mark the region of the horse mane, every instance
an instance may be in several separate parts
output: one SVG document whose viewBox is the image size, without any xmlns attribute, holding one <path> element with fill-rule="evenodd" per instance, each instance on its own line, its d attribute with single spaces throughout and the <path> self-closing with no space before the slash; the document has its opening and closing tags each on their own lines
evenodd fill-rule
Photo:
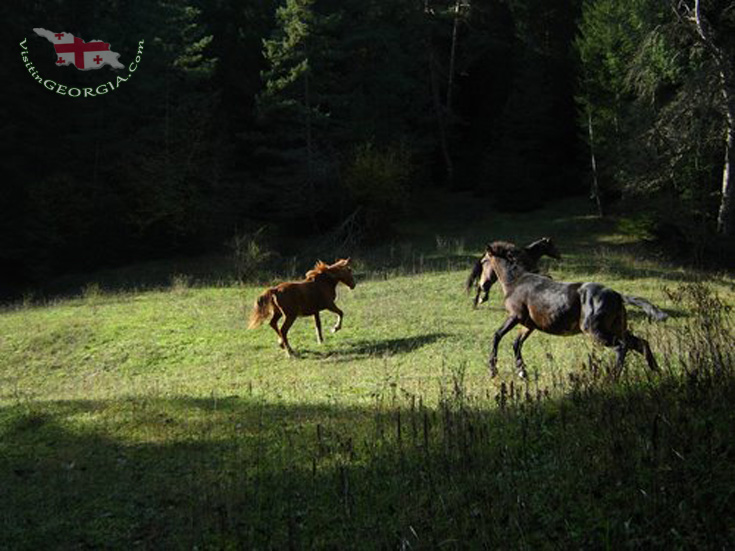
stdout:
<svg viewBox="0 0 735 551">
<path fill-rule="evenodd" d="M 491 253 L 491 255 L 498 256 L 505 258 L 509 256 L 515 257 L 516 259 L 522 254 L 523 250 L 514 244 L 506 241 L 495 241 L 487 245 L 487 252 Z"/>
<path fill-rule="evenodd" d="M 318 260 L 312 269 L 306 272 L 305 276 L 307 280 L 312 280 L 321 274 L 329 271 L 330 266 L 324 262 L 320 260 Z"/>
<path fill-rule="evenodd" d="M 536 240 L 523 247 L 527 252 L 537 248 L 543 245 L 548 245 L 551 241 L 551 239 L 547 237 L 543 237 L 541 238 Z"/>
<path fill-rule="evenodd" d="M 315 267 L 305 273 L 306 280 L 312 280 L 321 274 L 325 273 L 329 273 L 333 270 L 343 268 L 347 266 L 350 260 L 346 259 L 341 259 L 330 265 L 320 260 L 316 261 Z"/>
</svg>

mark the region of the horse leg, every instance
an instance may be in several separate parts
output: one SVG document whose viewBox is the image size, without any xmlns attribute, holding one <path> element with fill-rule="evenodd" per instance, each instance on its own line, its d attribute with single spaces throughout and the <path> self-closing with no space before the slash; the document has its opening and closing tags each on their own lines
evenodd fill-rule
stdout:
<svg viewBox="0 0 735 551">
<path fill-rule="evenodd" d="M 653 371 L 659 371 L 658 365 L 652 353 L 649 343 L 644 339 L 634 336 L 630 331 L 626 331 L 624 338 L 625 340 L 626 346 L 639 353 L 645 357 L 649 368 Z"/>
<path fill-rule="evenodd" d="M 339 308 L 333 303 L 325 308 L 336 314 L 337 314 L 338 318 L 336 324 L 331 330 L 332 333 L 335 333 L 341 329 L 342 325 L 343 315 L 344 315 L 343 311 Z"/>
<path fill-rule="evenodd" d="M 279 345 L 282 348 L 284 348 L 283 338 L 280 331 L 278 327 L 278 322 L 283 315 L 279 309 L 275 308 L 273 315 L 269 323 L 270 325 L 276 333 L 278 337 Z"/>
<path fill-rule="evenodd" d="M 314 316 L 316 331 L 317 340 L 318 344 L 322 344 L 323 342 L 322 329 L 320 317 L 319 313 L 317 312 Z"/>
<path fill-rule="evenodd" d="M 534 328 L 523 327 L 514 341 L 513 345 L 516 361 L 516 365 L 519 377 L 525 379 L 527 376 L 526 368 L 521 351 L 523 344 L 534 330 Z"/>
<path fill-rule="evenodd" d="M 492 271 L 490 277 L 482 283 L 481 288 L 482 286 L 483 295 L 481 299 L 480 298 L 480 303 L 483 303 L 489 301 L 489 293 L 491 288 L 497 279 L 497 277 L 494 271 Z"/>
<path fill-rule="evenodd" d="M 584 331 L 592 336 L 597 342 L 608 348 L 614 349 L 617 355 L 614 374 L 616 378 L 622 373 L 626 356 L 629 348 L 629 345 L 625 338 L 619 338 L 613 330 L 599 328 L 596 324 L 593 324 Z"/>
<path fill-rule="evenodd" d="M 488 362 L 491 377 L 495 377 L 497 374 L 497 351 L 499 343 L 503 336 L 519 323 L 519 320 L 514 316 L 509 316 L 498 330 L 494 334 L 490 356 Z"/>
<path fill-rule="evenodd" d="M 294 356 L 295 354 L 290 345 L 287 338 L 287 334 L 290 328 L 296 319 L 295 315 L 294 317 L 286 316 L 285 320 L 280 330 L 283 343 L 283 347 L 285 348 L 288 358 Z"/>
<path fill-rule="evenodd" d="M 606 292 L 603 288 L 602 292 L 594 290 L 598 295 L 598 303 L 594 302 L 589 294 L 583 296 L 581 330 L 599 343 L 608 348 L 613 348 L 616 352 L 617 356 L 615 368 L 615 378 L 623 372 L 625 359 L 630 345 L 625 336 L 625 328 L 626 324 L 625 311 L 620 300 L 613 303 L 614 295 Z"/>
<path fill-rule="evenodd" d="M 628 349 L 628 344 L 624 341 L 616 345 L 615 348 L 617 356 L 615 377 L 621 375 L 624 368 L 624 364 Z"/>
<path fill-rule="evenodd" d="M 482 291 L 482 295 L 479 299 L 479 304 L 481 304 L 487 302 L 489 298 L 489 293 L 491 285 L 486 282 L 482 285 L 481 289 Z M 478 289 L 478 295 L 479 293 L 480 289 L 479 291 Z"/>
<path fill-rule="evenodd" d="M 473 303 L 473 307 L 476 308 L 483 302 L 481 299 L 480 295 L 482 291 L 482 287 L 481 285 L 477 285 L 476 290 L 476 292 Z"/>
</svg>

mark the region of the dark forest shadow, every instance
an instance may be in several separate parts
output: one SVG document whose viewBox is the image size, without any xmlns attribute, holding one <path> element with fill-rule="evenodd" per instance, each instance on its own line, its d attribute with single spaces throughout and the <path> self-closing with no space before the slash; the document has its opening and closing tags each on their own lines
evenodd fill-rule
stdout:
<svg viewBox="0 0 735 551">
<path fill-rule="evenodd" d="M 0 531 L 7 549 L 161 549 L 165 548 L 358 549 L 435 548 L 498 548 L 521 538 L 532 548 L 573 548 L 676 547 L 726 548 L 735 518 L 731 488 L 735 469 L 733 441 L 735 385 L 732 375 L 722 374 L 716 382 L 665 376 L 654 386 L 633 376 L 612 384 L 596 379 L 590 370 L 577 372 L 565 396 L 551 399 L 535 396 L 532 388 L 489 386 L 487 396 L 465 396 L 455 380 L 447 403 L 430 408 L 408 398 L 397 403 L 356 406 L 269 402 L 258 396 L 146 398 L 28 403 L 0 407 Z M 81 425 L 72 421 L 88 414 L 101 420 Z M 385 341 L 383 351 L 415 344 Z"/>
</svg>

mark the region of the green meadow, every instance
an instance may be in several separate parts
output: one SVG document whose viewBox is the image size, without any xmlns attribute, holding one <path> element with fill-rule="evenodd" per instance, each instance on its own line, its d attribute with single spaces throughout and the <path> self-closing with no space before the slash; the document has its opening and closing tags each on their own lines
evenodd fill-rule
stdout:
<svg viewBox="0 0 735 551">
<path fill-rule="evenodd" d="M 312 319 L 298 319 L 288 337 L 299 358 L 287 359 L 269 326 L 245 330 L 250 307 L 269 282 L 306 271 L 317 258 L 295 260 L 293 270 L 262 274 L 260 283 L 239 284 L 226 277 L 214 281 L 172 269 L 168 286 L 105 286 L 105 274 L 90 276 L 81 295 L 8 305 L 0 314 L 0 549 L 414 549 L 725 548 L 735 545 L 735 375 L 731 305 L 735 304 L 735 279 L 730 275 L 696 271 L 659 258 L 636 221 L 594 218 L 581 201 L 566 201 L 527 215 L 484 215 L 467 200 L 450 207 L 468 216 L 451 218 L 429 211 L 401 228 L 400 238 L 355 255 L 357 288 L 339 287 L 337 304 L 346 312 L 341 332 L 328 333 L 336 316 L 324 311 L 325 344 L 317 344 Z M 671 314 L 665 323 L 651 323 L 635 308 L 628 308 L 631 328 L 650 342 L 663 373 L 649 373 L 641 356 L 630 353 L 622 378 L 609 376 L 615 355 L 580 336 L 563 338 L 535 333 L 524 346 L 529 381 L 515 377 L 510 334 L 501 342 L 498 378 L 488 376 L 487 359 L 491 337 L 505 318 L 499 286 L 491 291 L 489 303 L 473 310 L 463 284 L 486 241 L 501 238 L 523 243 L 544 235 L 553 236 L 564 259 L 543 261 L 544 269 L 557 280 L 599 281 L 625 293 L 645 297 Z"/>
</svg>

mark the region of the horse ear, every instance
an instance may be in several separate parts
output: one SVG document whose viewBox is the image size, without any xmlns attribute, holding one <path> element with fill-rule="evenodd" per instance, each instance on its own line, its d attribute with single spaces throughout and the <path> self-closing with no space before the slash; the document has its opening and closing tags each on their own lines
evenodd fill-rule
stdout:
<svg viewBox="0 0 735 551">
<path fill-rule="evenodd" d="M 486 252 L 492 256 L 496 256 L 496 252 L 492 243 L 488 243 L 486 246 Z"/>
</svg>

